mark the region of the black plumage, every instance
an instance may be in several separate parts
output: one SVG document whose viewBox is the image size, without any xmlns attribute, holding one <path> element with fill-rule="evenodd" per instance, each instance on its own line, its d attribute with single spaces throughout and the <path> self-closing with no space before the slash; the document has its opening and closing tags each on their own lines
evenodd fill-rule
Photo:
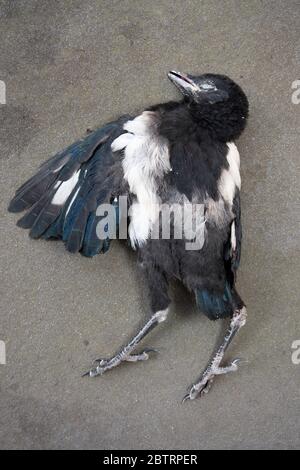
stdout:
<svg viewBox="0 0 300 470">
<path fill-rule="evenodd" d="M 42 165 L 38 173 L 18 189 L 9 206 L 11 212 L 29 211 L 18 222 L 18 226 L 29 229 L 31 238 L 62 239 L 69 252 L 79 252 L 89 257 L 108 250 L 111 236 L 111 220 L 107 225 L 105 235 L 100 238 L 97 228 L 104 215 L 98 213 L 98 208 L 105 204 L 111 204 L 116 214 L 120 211 L 120 196 L 126 196 L 129 208 L 128 220 L 130 241 L 138 253 L 138 258 L 148 280 L 152 315 L 146 324 L 131 341 L 112 358 L 102 361 L 88 373 L 92 376 L 101 374 L 124 361 L 147 360 L 149 353 L 148 348 L 138 355 L 133 352 L 136 346 L 153 327 L 165 319 L 170 301 L 168 294 L 168 283 L 173 278 L 177 278 L 195 295 L 197 306 L 212 320 L 229 316 L 231 320 L 228 332 L 214 359 L 196 384 L 192 386 L 187 397 L 191 399 L 207 391 L 214 376 L 237 368 L 237 360 L 226 368 L 219 365 L 233 336 L 245 322 L 246 313 L 244 304 L 235 288 L 236 272 L 240 261 L 242 232 L 241 224 L 239 157 L 234 142 L 244 130 L 248 114 L 248 101 L 242 89 L 226 76 L 207 74 L 198 77 L 170 72 L 169 77 L 184 95 L 183 101 L 154 105 L 133 119 L 127 115 L 89 134 Z M 202 205 L 205 219 L 202 225 L 203 243 L 198 249 L 187 249 L 188 236 L 176 237 L 175 214 L 171 218 L 170 238 L 152 238 L 154 226 L 158 219 L 153 216 L 153 207 L 166 205 L 184 208 L 186 203 Z"/>
</svg>

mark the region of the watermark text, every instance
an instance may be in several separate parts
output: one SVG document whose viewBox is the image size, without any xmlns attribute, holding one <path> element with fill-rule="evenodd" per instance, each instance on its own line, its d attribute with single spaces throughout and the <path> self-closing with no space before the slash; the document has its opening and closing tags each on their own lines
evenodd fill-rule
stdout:
<svg viewBox="0 0 300 470">
<path fill-rule="evenodd" d="M 205 205 L 186 202 L 181 204 L 177 203 L 169 204 L 148 204 L 144 206 L 135 203 L 128 209 L 127 196 L 121 196 L 112 204 L 102 204 L 98 206 L 96 214 L 99 218 L 96 228 L 96 234 L 100 240 L 111 239 L 128 239 L 128 220 L 130 220 L 129 229 L 129 235 L 134 248 L 136 242 L 144 241 L 149 238 L 154 240 L 159 239 L 168 240 L 172 239 L 177 240 L 185 240 L 185 250 L 201 250 L 205 241 L 206 220 L 205 219 Z"/>
<path fill-rule="evenodd" d="M 300 80 L 295 80 L 292 84 L 291 88 L 295 90 L 292 94 L 292 95 L 291 99 L 293 104 L 299 104 L 300 102 Z"/>
<path fill-rule="evenodd" d="M 5 365 L 6 363 L 6 346 L 4 341 L 0 340 L 0 365 Z"/>
<path fill-rule="evenodd" d="M 6 104 L 6 85 L 4 81 L 0 80 L 0 104 Z"/>
<path fill-rule="evenodd" d="M 300 363 L 300 340 L 295 340 L 294 342 L 293 340 L 292 346 L 291 346 L 294 351 L 293 350 L 292 357 L 292 363 L 295 365 L 299 365 Z"/>
</svg>

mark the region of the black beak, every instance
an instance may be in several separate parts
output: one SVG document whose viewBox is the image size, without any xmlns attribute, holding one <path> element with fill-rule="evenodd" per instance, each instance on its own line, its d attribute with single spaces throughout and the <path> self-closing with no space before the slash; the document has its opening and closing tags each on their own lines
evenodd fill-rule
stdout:
<svg viewBox="0 0 300 470">
<path fill-rule="evenodd" d="M 194 92 L 197 91 L 198 87 L 197 86 L 189 75 L 180 73 L 176 71 L 171 71 L 168 73 L 168 77 L 180 90 L 181 91 L 189 94 Z"/>
</svg>

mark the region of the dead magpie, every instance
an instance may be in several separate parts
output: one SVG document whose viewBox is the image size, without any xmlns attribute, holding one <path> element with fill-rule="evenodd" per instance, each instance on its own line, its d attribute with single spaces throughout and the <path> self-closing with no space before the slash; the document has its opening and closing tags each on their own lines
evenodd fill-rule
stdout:
<svg viewBox="0 0 300 470">
<path fill-rule="evenodd" d="M 151 330 L 166 319 L 169 305 L 168 286 L 171 279 L 177 278 L 194 294 L 199 308 L 211 320 L 230 317 L 230 325 L 223 341 L 212 361 L 196 383 L 192 385 L 185 399 L 193 399 L 207 392 L 215 376 L 237 370 L 238 359 L 225 366 L 221 365 L 225 352 L 233 338 L 246 320 L 246 308 L 235 287 L 236 273 L 240 262 L 242 233 L 241 222 L 240 192 L 241 182 L 239 153 L 234 143 L 244 130 L 248 115 L 248 101 L 240 86 L 226 76 L 211 74 L 192 76 L 172 71 L 167 75 L 183 95 L 182 101 L 159 104 L 148 108 L 136 117 L 126 115 L 92 132 L 43 164 L 35 175 L 19 188 L 9 206 L 11 212 L 28 211 L 18 222 L 18 226 L 29 229 L 31 238 L 62 239 L 69 252 L 79 252 L 88 257 L 108 251 L 110 243 L 110 228 L 105 224 L 106 236 L 100 237 L 96 227 L 105 215 L 99 215 L 98 208 L 104 204 L 113 206 L 116 213 L 120 208 L 119 199 L 126 195 L 128 202 L 128 229 L 130 244 L 138 251 L 138 258 L 148 282 L 150 295 L 151 316 L 137 334 L 114 357 L 98 360 L 88 374 L 92 377 L 100 375 L 126 361 L 147 360 L 151 350 L 147 348 L 137 354 L 136 347 Z M 204 217 L 201 224 L 203 238 L 201 246 L 196 249 L 187 249 L 187 237 L 176 237 L 173 230 L 169 237 L 153 236 L 153 229 L 160 215 L 153 208 L 168 204 L 181 208 L 188 203 L 202 205 Z M 175 230 L 175 216 L 173 212 L 171 225 Z"/>
</svg>

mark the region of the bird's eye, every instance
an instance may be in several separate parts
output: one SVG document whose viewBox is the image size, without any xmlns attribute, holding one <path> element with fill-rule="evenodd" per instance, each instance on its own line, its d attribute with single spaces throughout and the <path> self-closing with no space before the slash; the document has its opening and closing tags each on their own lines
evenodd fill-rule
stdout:
<svg viewBox="0 0 300 470">
<path fill-rule="evenodd" d="M 217 89 L 215 85 L 210 83 L 204 83 L 200 85 L 200 89 L 204 91 L 208 91 L 215 90 Z"/>
</svg>

